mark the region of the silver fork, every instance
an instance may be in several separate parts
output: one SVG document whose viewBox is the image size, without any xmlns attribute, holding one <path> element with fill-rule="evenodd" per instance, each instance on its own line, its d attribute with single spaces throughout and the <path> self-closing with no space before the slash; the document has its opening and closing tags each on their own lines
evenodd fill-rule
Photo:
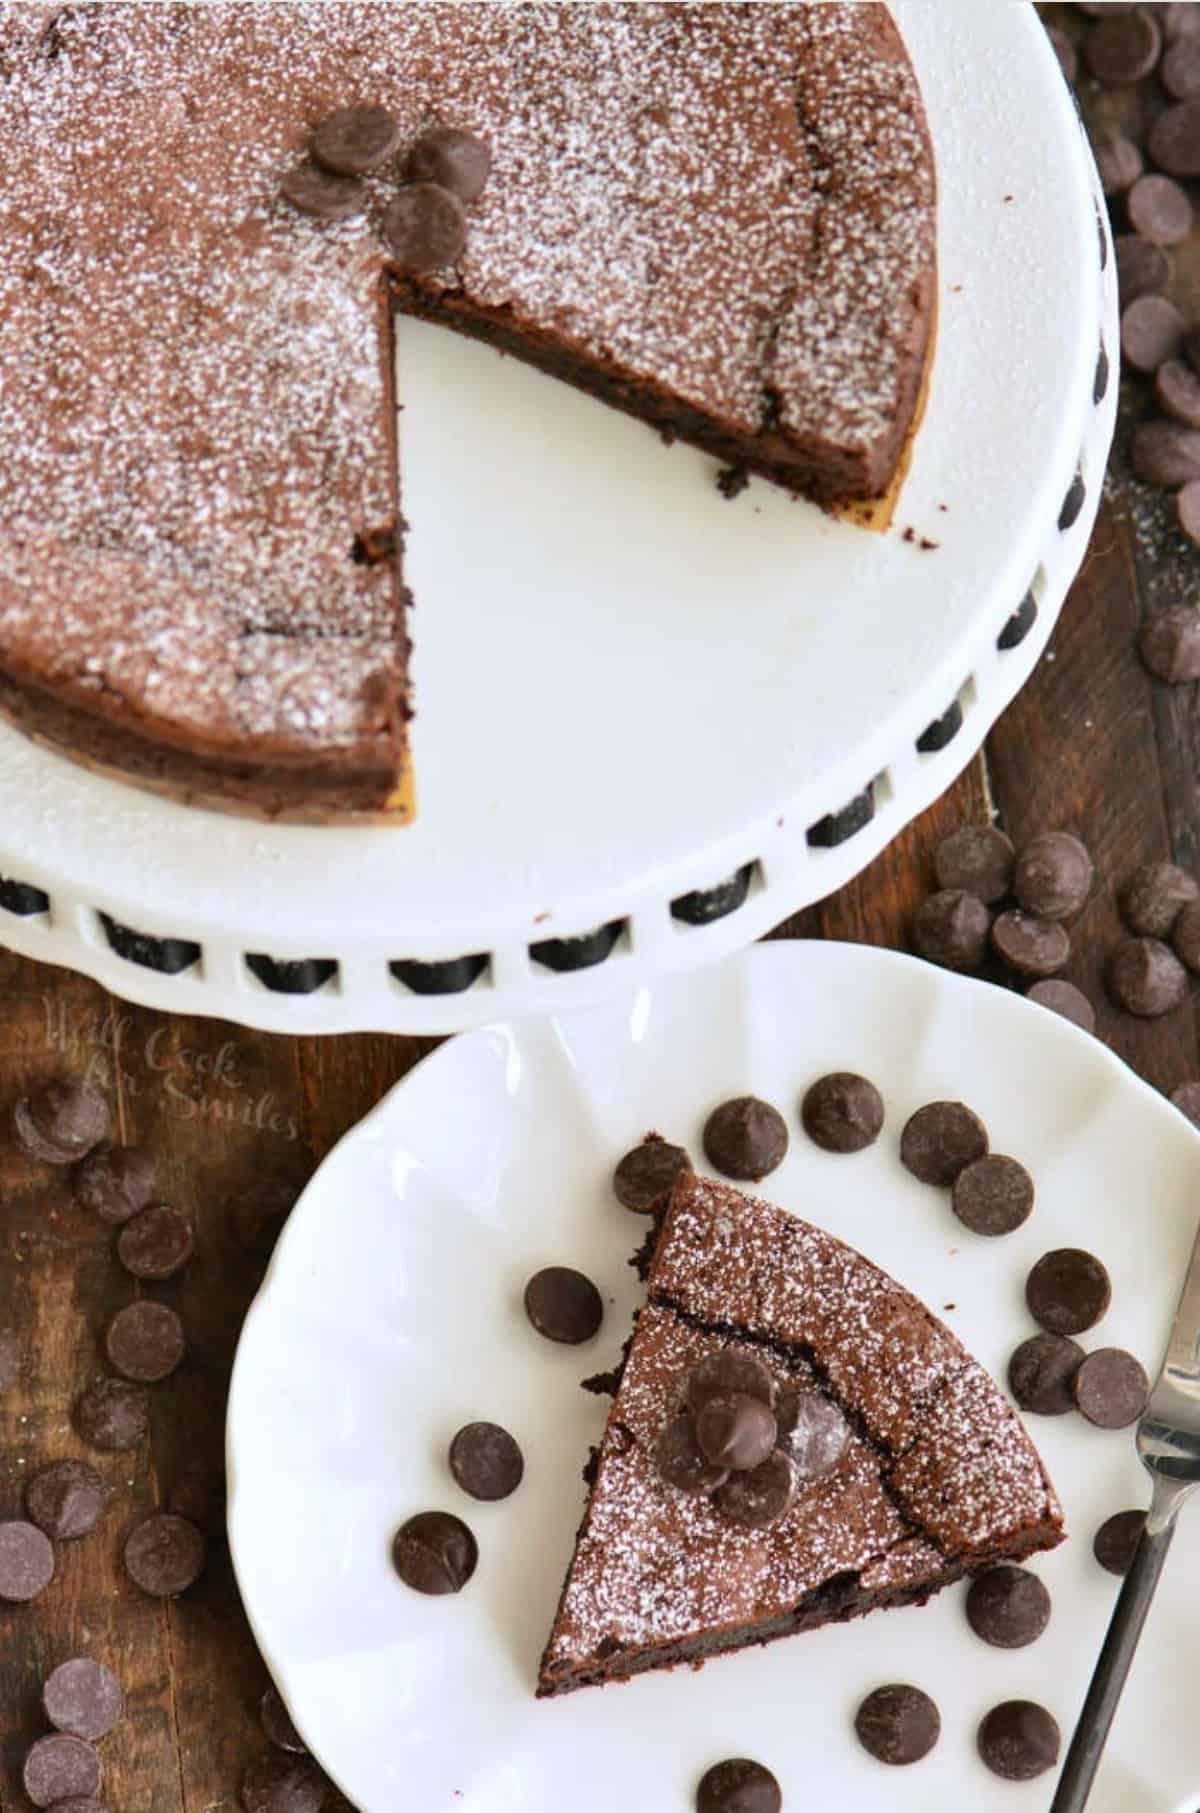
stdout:
<svg viewBox="0 0 1200 1813">
<path fill-rule="evenodd" d="M 1140 1635 L 1170 1547 L 1182 1503 L 1200 1481 L 1200 1236 L 1198 1232 L 1164 1363 L 1136 1431 L 1137 1454 L 1153 1479 L 1152 1501 L 1131 1568 L 1120 1592 L 1053 1800 L 1051 1813 L 1083 1813 Z"/>
</svg>

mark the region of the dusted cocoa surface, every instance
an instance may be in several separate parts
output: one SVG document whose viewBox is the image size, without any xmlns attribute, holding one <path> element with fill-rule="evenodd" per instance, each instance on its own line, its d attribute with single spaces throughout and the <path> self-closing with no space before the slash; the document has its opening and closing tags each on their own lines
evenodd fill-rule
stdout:
<svg viewBox="0 0 1200 1813">
<path fill-rule="evenodd" d="M 649 1275 L 647 1305 L 640 1313 L 599 1452 L 598 1468 L 540 1673 L 538 1692 L 546 1696 L 720 1653 L 895 1604 L 922 1601 L 965 1572 L 1055 1545 L 1062 1538 L 1060 1507 L 1036 1452 L 1000 1390 L 943 1325 L 873 1264 L 822 1230 L 714 1180 L 683 1174 L 675 1185 Z M 698 1365 L 724 1350 L 755 1357 L 769 1368 L 777 1391 L 786 1384 L 823 1391 L 853 1426 L 850 1440 L 833 1470 L 799 1486 L 789 1510 L 765 1527 L 733 1524 L 720 1499 L 666 1482 L 658 1465 L 661 1433 L 678 1413 Z"/>
<path fill-rule="evenodd" d="M 933 301 L 934 176 L 919 93 L 883 6 L 591 8 L 297 5 L 272 15 L 245 4 L 96 7 L 14 6 L 0 27 L 8 106 L 0 299 L 0 432 L 22 454 L 0 473 L 0 707 L 15 721 L 84 759 L 181 796 L 290 817 L 388 811 L 406 765 L 407 641 L 390 357 L 391 307 L 430 314 L 506 347 L 680 435 L 821 496 L 883 489 L 915 406 Z M 381 216 L 430 111 L 485 141 L 495 160 L 483 193 L 469 203 L 466 249 L 454 267 L 390 282 Z M 278 187 L 324 116 L 358 98 L 362 70 L 399 125 L 398 159 L 369 176 L 363 217 L 319 223 L 282 200 Z"/>
</svg>

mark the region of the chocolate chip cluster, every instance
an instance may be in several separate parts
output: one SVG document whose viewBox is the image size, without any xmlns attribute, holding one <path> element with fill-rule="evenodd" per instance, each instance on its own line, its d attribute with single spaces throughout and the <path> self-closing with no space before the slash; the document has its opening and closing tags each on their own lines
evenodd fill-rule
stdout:
<svg viewBox="0 0 1200 1813">
<path fill-rule="evenodd" d="M 118 1230 L 115 1253 L 126 1272 L 139 1281 L 154 1283 L 175 1276 L 191 1258 L 195 1241 L 190 1220 L 171 1205 L 154 1201 L 154 1166 L 148 1154 L 136 1146 L 110 1145 L 111 1113 L 104 1093 L 88 1080 L 51 1077 L 17 1101 L 11 1115 L 17 1149 L 33 1163 L 71 1171 L 73 1193 L 79 1205 Z M 175 1373 L 186 1355 L 184 1324 L 173 1307 L 142 1296 L 115 1311 L 104 1332 L 104 1349 L 113 1373 L 93 1380 L 73 1404 L 75 1432 L 93 1449 L 112 1454 L 134 1449 L 146 1439 L 151 1421 L 148 1387 Z M 29 1522 L 3 1525 L 8 1538 L 0 1543 L 0 1599 L 32 1599 L 54 1578 L 54 1543 L 75 1541 L 95 1528 L 111 1497 L 110 1488 L 90 1464 L 62 1459 L 40 1469 L 28 1481 L 25 1498 Z M 206 1538 L 189 1516 L 178 1515 L 173 1492 L 166 1511 L 141 1520 L 127 1535 L 124 1552 L 125 1570 L 132 1582 L 153 1597 L 173 1597 L 193 1584 L 205 1566 Z M 197 1492 L 191 1484 L 178 1503 L 192 1511 Z"/>
<path fill-rule="evenodd" d="M 42 1710 L 53 1732 L 35 1740 L 27 1752 L 22 1765 L 22 1784 L 29 1799 L 35 1807 L 98 1808 L 102 1765 L 95 1745 L 114 1729 L 124 1714 L 124 1696 L 119 1682 L 109 1669 L 89 1657 L 78 1656 L 64 1661 L 43 1681 Z"/>
<path fill-rule="evenodd" d="M 1072 950 L 1066 923 L 1081 912 L 1089 897 L 1094 873 L 1090 855 L 1080 840 L 1064 830 L 1041 833 L 1018 853 L 1007 836 L 995 826 L 966 825 L 941 842 L 934 855 L 938 890 L 923 902 L 913 921 L 913 946 L 924 958 L 956 971 L 980 969 L 990 948 L 1015 975 L 1035 982 L 1034 993 L 1066 966 Z M 1044 1002 L 1091 1030 L 1095 1023 L 1090 1006 L 1079 992 L 1059 982 L 1054 996 Z"/>
<path fill-rule="evenodd" d="M 1051 36 L 1069 82 L 1077 79 L 1081 59 L 1087 74 L 1107 92 L 1101 104 L 1110 122 L 1093 130 L 1092 143 L 1114 233 L 1121 306 L 1121 350 L 1124 375 L 1140 377 L 1153 412 L 1135 426 L 1129 447 L 1132 470 L 1141 481 L 1174 492 L 1178 527 L 1192 542 L 1200 542 L 1200 331 L 1167 294 L 1174 286 L 1174 252 L 1188 239 L 1194 224 L 1195 181 L 1200 175 L 1200 6 L 1185 4 L 1059 8 L 1058 16 L 1069 30 L 1051 27 Z M 1175 604 L 1149 617 L 1138 641 L 1143 663 L 1154 676 L 1171 684 L 1200 679 L 1200 613 L 1191 605 Z M 1086 16 L 1082 34 L 1075 35 L 1076 14 Z"/>
<path fill-rule="evenodd" d="M 727 1347 L 706 1357 L 687 1378 L 684 1407 L 663 1429 L 655 1458 L 663 1481 L 686 1494 L 709 1497 L 722 1516 L 738 1527 L 757 1531 L 772 1526 L 786 1514 L 801 1486 L 812 1484 L 838 1467 L 849 1438 L 848 1426 L 837 1407 L 817 1391 L 791 1387 L 777 1389 L 767 1366 L 754 1355 Z"/>
<path fill-rule="evenodd" d="M 990 950 L 1020 977 L 1037 978 L 1028 995 L 1092 1032 L 1096 1028 L 1093 1007 L 1081 991 L 1057 976 L 1070 958 L 1070 939 L 1064 923 L 1085 906 L 1095 878 L 1091 858 L 1081 841 L 1065 831 L 1042 833 L 1018 852 L 997 827 L 966 825 L 938 844 L 934 859 L 939 888 L 917 909 L 912 930 L 914 948 L 923 958 L 955 971 L 978 971 Z M 1167 860 L 1141 865 L 1122 886 L 1117 901 L 1129 934 L 1110 953 L 1106 974 L 1108 992 L 1116 1006 L 1139 1018 L 1158 1017 L 1181 1005 L 1191 992 L 1190 974 L 1200 974 L 1200 881 Z M 1188 1117 L 1200 1120 L 1200 1085 L 1187 1083 L 1171 1097 Z"/>
<path fill-rule="evenodd" d="M 1161 861 L 1143 865 L 1133 873 L 1118 896 L 1122 917 L 1132 936 L 1118 944 L 1110 957 L 1108 975 L 1109 990 L 1118 1004 L 1139 1017 L 1157 1017 L 1180 1005 L 1190 993 L 1189 971 L 1200 974 L 1200 886 L 1194 877 L 1172 863 Z"/>
<path fill-rule="evenodd" d="M 403 167 L 401 187 L 385 206 L 378 228 L 400 270 L 416 273 L 454 265 L 465 249 L 467 230 L 466 206 L 480 197 L 491 169 L 491 151 L 485 142 L 469 132 L 437 124 L 426 129 L 410 148 Z M 281 178 L 280 193 L 293 207 L 319 220 L 335 221 L 363 215 L 372 197 L 365 178 L 381 173 L 397 158 L 401 136 L 399 123 L 387 109 L 377 105 L 358 105 L 337 109 L 321 120 L 312 134 L 308 157 Z"/>
<path fill-rule="evenodd" d="M 1096 1326 L 1107 1313 L 1113 1297 L 1109 1273 L 1100 1258 L 1082 1249 L 1064 1248 L 1045 1253 L 1030 1270 L 1025 1287 L 1026 1303 L 1041 1332 L 1023 1341 L 1012 1354 L 1008 1373 L 1009 1387 L 1021 1410 L 1053 1417 L 1077 1411 L 1093 1426 L 1111 1430 L 1127 1428 L 1139 1419 L 1150 1393 L 1150 1380 L 1138 1359 L 1124 1349 L 1105 1347 L 1086 1352 L 1074 1337 Z"/>
</svg>

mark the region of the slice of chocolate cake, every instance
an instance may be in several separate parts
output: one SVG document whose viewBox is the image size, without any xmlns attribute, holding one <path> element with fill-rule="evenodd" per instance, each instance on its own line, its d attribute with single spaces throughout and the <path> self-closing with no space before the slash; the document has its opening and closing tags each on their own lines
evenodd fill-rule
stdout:
<svg viewBox="0 0 1200 1813">
<path fill-rule="evenodd" d="M 684 1173 L 675 1186 L 649 1272 L 647 1305 L 639 1316 L 595 1464 L 587 1508 L 539 1674 L 540 1698 L 687 1663 L 887 1607 L 921 1603 L 965 1574 L 1056 1546 L 1063 1534 L 1061 1509 L 1038 1454 L 995 1382 L 919 1300 L 862 1256 L 820 1229 L 725 1185 Z"/>
<path fill-rule="evenodd" d="M 887 8 L 878 4 L 616 5 L 130 4 L 0 6 L 0 82 L 6 101 L 0 225 L 0 713 L 90 765 L 186 800 L 294 819 L 410 814 L 408 596 L 392 377 L 392 318 L 411 311 L 481 338 L 735 464 L 826 500 L 882 492 L 896 466 L 915 409 L 932 318 L 935 278 L 935 167 L 917 82 Z M 440 199 L 442 235 L 417 257 L 394 212 L 410 219 L 414 152 L 434 126 L 472 138 L 487 168 Z M 463 422 L 460 488 L 463 534 L 471 534 L 471 424 Z M 346 146 L 346 108 L 377 135 Z"/>
</svg>

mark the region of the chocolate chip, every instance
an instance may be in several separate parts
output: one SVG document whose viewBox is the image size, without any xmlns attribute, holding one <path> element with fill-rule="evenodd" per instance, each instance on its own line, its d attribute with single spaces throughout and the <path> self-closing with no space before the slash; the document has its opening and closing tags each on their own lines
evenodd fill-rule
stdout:
<svg viewBox="0 0 1200 1813">
<path fill-rule="evenodd" d="M 1138 146 L 1124 134 L 1114 131 L 1098 133 L 1093 140 L 1093 151 L 1104 194 L 1110 198 L 1128 190 L 1142 174 L 1144 167 L 1143 156 Z"/>
<path fill-rule="evenodd" d="M 240 1783 L 239 1798 L 243 1813 L 319 1813 L 326 1800 L 329 1784 L 315 1763 L 306 1756 L 289 1756 L 268 1752 L 247 1768 Z"/>
<path fill-rule="evenodd" d="M 941 1722 L 937 1706 L 926 1693 L 913 1685 L 894 1683 L 878 1687 L 863 1700 L 855 1716 L 855 1731 L 863 1747 L 880 1762 L 895 1766 L 909 1765 L 922 1759 L 932 1751 L 940 1738 Z"/>
<path fill-rule="evenodd" d="M 940 1187 L 950 1187 L 964 1167 L 986 1154 L 989 1142 L 986 1129 L 977 1115 L 961 1102 L 940 1101 L 929 1104 L 915 1112 L 904 1127 L 901 1138 L 901 1159 L 906 1168 L 922 1181 Z"/>
<path fill-rule="evenodd" d="M 307 1755 L 307 1748 L 299 1734 L 281 1697 L 273 1687 L 268 1687 L 261 1698 L 259 1710 L 260 1722 L 269 1742 L 278 1749 L 297 1755 Z"/>
<path fill-rule="evenodd" d="M 194 1236 L 190 1223 L 180 1211 L 166 1204 L 159 1204 L 143 1210 L 125 1224 L 117 1239 L 117 1255 L 124 1268 L 138 1279 L 163 1280 L 175 1275 L 191 1258 L 194 1248 Z"/>
<path fill-rule="evenodd" d="M 656 1471 L 664 1482 L 685 1493 L 706 1496 L 725 1483 L 729 1475 L 727 1469 L 712 1465 L 705 1457 L 697 1444 L 693 1417 L 686 1413 L 674 1417 L 662 1431 L 655 1452 Z"/>
<path fill-rule="evenodd" d="M 786 1123 L 774 1107 L 754 1096 L 744 1096 L 724 1102 L 710 1114 L 703 1130 L 703 1147 L 709 1162 L 723 1175 L 739 1181 L 759 1181 L 778 1167 L 788 1151 L 789 1138 Z"/>
<path fill-rule="evenodd" d="M 1097 1530 L 1093 1540 L 1093 1552 L 1096 1560 L 1106 1571 L 1123 1578 L 1129 1571 L 1146 1522 L 1146 1513 L 1141 1510 L 1126 1510 L 1110 1516 Z"/>
<path fill-rule="evenodd" d="M 1186 1081 L 1170 1092 L 1170 1101 L 1194 1125 L 1200 1128 L 1200 1081 Z"/>
<path fill-rule="evenodd" d="M 61 1460 L 39 1469 L 26 1483 L 24 1498 L 27 1515 L 53 1541 L 77 1540 L 93 1529 L 106 1508 L 111 1491 L 96 1470 L 86 1463 L 78 1460 Z"/>
<path fill-rule="evenodd" d="M 1016 1348 L 1009 1362 L 1008 1381 L 1014 1398 L 1021 1409 L 1042 1415 L 1062 1415 L 1073 1411 L 1075 1407 L 1071 1386 L 1085 1354 L 1078 1343 L 1066 1336 L 1047 1333 L 1040 1333 L 1025 1340 Z"/>
<path fill-rule="evenodd" d="M 1141 297 L 1161 293 L 1170 283 L 1173 273 L 1172 260 L 1165 249 L 1155 246 L 1135 235 L 1127 234 L 1116 237 L 1115 246 L 1120 302 L 1123 311 Z"/>
<path fill-rule="evenodd" d="M 1034 1185 L 1030 1174 L 1020 1162 L 1004 1155 L 988 1154 L 964 1167 L 955 1178 L 952 1189 L 952 1207 L 959 1220 L 977 1234 L 992 1237 L 1008 1234 L 1024 1223 L 1032 1211 L 1034 1200 Z"/>
<path fill-rule="evenodd" d="M 533 1327 L 547 1339 L 564 1344 L 582 1344 L 597 1334 L 603 1318 L 603 1304 L 596 1286 L 580 1272 L 567 1267 L 555 1266 L 541 1270 L 527 1281 L 524 1296 L 525 1311 Z"/>
<path fill-rule="evenodd" d="M 451 1514 L 434 1511 L 419 1514 L 409 1519 L 398 1531 L 393 1543 L 392 1554 L 394 1566 L 401 1579 L 414 1590 L 429 1595 L 445 1595 L 459 1592 L 469 1582 L 477 1566 L 478 1552 L 476 1540 L 467 1525 Z"/>
<path fill-rule="evenodd" d="M 1090 72 L 1100 81 L 1110 86 L 1135 84 L 1155 68 L 1162 50 L 1162 36 L 1156 21 L 1146 8 L 1135 7 L 1126 12 L 1114 8 L 1087 32 L 1083 42 L 1083 55 Z"/>
<path fill-rule="evenodd" d="M 1132 186 L 1126 199 L 1126 207 L 1130 225 L 1151 243 L 1169 246 L 1180 243 L 1190 232 L 1193 217 L 1191 203 L 1185 191 L 1171 177 L 1155 173 L 1140 177 Z"/>
<path fill-rule="evenodd" d="M 107 1099 L 95 1085 L 62 1079 L 52 1079 L 17 1103 L 13 1118 L 17 1143 L 25 1154 L 39 1162 L 58 1166 L 76 1163 L 107 1137 L 112 1124 Z"/>
<path fill-rule="evenodd" d="M 142 1590 L 153 1597 L 174 1597 L 186 1591 L 199 1577 L 205 1565 L 207 1543 L 202 1532 L 188 1521 L 173 1514 L 156 1513 L 135 1526 L 124 1545 L 124 1565 L 129 1577 Z"/>
<path fill-rule="evenodd" d="M 1185 905 L 1200 898 L 1200 886 L 1190 874 L 1170 862 L 1157 861 L 1141 865 L 1131 876 L 1121 891 L 1119 901 L 1121 913 L 1130 931 L 1141 936 L 1166 939 Z"/>
<path fill-rule="evenodd" d="M 819 1079 L 806 1091 L 801 1104 L 801 1120 L 807 1135 L 823 1150 L 840 1154 L 851 1154 L 862 1150 L 875 1143 L 884 1123 L 884 1104 L 878 1089 L 866 1078 L 854 1073 L 834 1072 Z"/>
<path fill-rule="evenodd" d="M 1200 973 L 1200 902 L 1188 904 L 1182 908 L 1175 922 L 1172 932 L 1172 943 L 1176 954 L 1192 973 Z"/>
<path fill-rule="evenodd" d="M 428 128 L 415 142 L 406 164 L 406 175 L 411 182 L 435 184 L 449 191 L 465 203 L 475 202 L 485 187 L 492 166 L 492 153 L 486 142 L 468 131 L 444 126 Z"/>
<path fill-rule="evenodd" d="M 355 179 L 333 174 L 311 163 L 300 163 L 285 174 L 280 181 L 280 193 L 285 200 L 305 215 L 324 221 L 339 221 L 362 215 L 366 210 L 367 193 L 363 184 Z"/>
<path fill-rule="evenodd" d="M 819 1391 L 786 1387 L 778 1393 L 776 1416 L 779 1448 L 793 1461 L 800 1484 L 805 1485 L 822 1478 L 837 1468 L 849 1442 L 850 1430 L 838 1407 Z"/>
<path fill-rule="evenodd" d="M 774 1407 L 776 1394 L 774 1382 L 766 1365 L 753 1354 L 736 1348 L 723 1348 L 709 1355 L 697 1365 L 689 1377 L 687 1387 L 687 1402 L 693 1413 L 699 1412 L 711 1397 L 731 1393 L 742 1394 L 757 1398 L 770 1408 Z"/>
<path fill-rule="evenodd" d="M 154 1165 L 149 1154 L 136 1146 L 97 1149 L 87 1156 L 75 1170 L 72 1181 L 73 1192 L 80 1205 L 111 1224 L 122 1224 L 149 1203 L 154 1189 Z"/>
<path fill-rule="evenodd" d="M 974 895 L 986 904 L 995 903 L 1010 891 L 1015 858 L 1014 848 L 1009 838 L 995 826 L 966 825 L 939 842 L 934 855 L 934 868 L 939 887 L 944 890 L 961 890 Z"/>
<path fill-rule="evenodd" d="M 984 1718 L 978 1730 L 978 1749 L 983 1762 L 997 1775 L 1008 1780 L 1023 1781 L 1032 1779 L 1054 1766 L 1058 1759 L 1060 1744 L 1059 1727 L 1050 1712 L 1034 1702 L 1013 1700 L 997 1705 Z"/>
<path fill-rule="evenodd" d="M 168 1306 L 144 1298 L 129 1304 L 112 1318 L 105 1335 L 106 1353 L 115 1370 L 125 1378 L 142 1383 L 158 1382 L 173 1373 L 182 1361 L 186 1345 L 183 1326 L 177 1313 Z"/>
<path fill-rule="evenodd" d="M 1153 676 L 1170 684 L 1190 683 L 1200 678 L 1200 611 L 1190 605 L 1173 605 L 1154 612 L 1143 623 L 1138 640 L 1139 654 L 1144 665 Z"/>
<path fill-rule="evenodd" d="M 1096 1023 L 1095 1011 L 1090 1001 L 1075 985 L 1057 978 L 1038 981 L 1027 992 L 1027 998 L 1069 1020 L 1089 1033 L 1094 1032 Z"/>
<path fill-rule="evenodd" d="M 1193 0 L 1167 0 L 1159 9 L 1159 17 L 1165 39 L 1169 44 L 1183 37 L 1195 36 L 1200 30 L 1200 14 L 1196 10 Z"/>
<path fill-rule="evenodd" d="M 1067 1248 L 1048 1251 L 1032 1268 L 1026 1281 L 1026 1301 L 1034 1320 L 1051 1334 L 1073 1336 L 1090 1329 L 1101 1320 L 1111 1303 L 1111 1282 L 1107 1270 L 1099 1259 L 1084 1250 Z"/>
<path fill-rule="evenodd" d="M 1200 101 L 1184 101 L 1170 107 L 1155 120 L 1149 130 L 1147 145 L 1151 158 L 1164 171 L 1175 177 L 1189 178 L 1200 175 Z"/>
<path fill-rule="evenodd" d="M 337 109 L 324 117 L 314 130 L 311 141 L 312 157 L 326 170 L 342 176 L 362 175 L 377 169 L 397 150 L 400 139 L 400 125 L 389 111 L 379 105 L 356 105 Z"/>
<path fill-rule="evenodd" d="M 15 1520 L 0 1523 L 0 1600 L 14 1603 L 30 1601 L 40 1594 L 53 1578 L 55 1569 L 53 1548 L 43 1531 L 32 1523 Z"/>
<path fill-rule="evenodd" d="M 1158 1017 L 1174 1009 L 1186 999 L 1189 991 L 1187 971 L 1169 946 L 1155 939 L 1128 939 L 1119 944 L 1111 955 L 1108 970 L 1109 989 L 1115 1002 L 1128 1012 L 1144 1018 Z"/>
<path fill-rule="evenodd" d="M 696 1444 L 710 1465 L 741 1473 L 749 1472 L 766 1462 L 775 1449 L 777 1429 L 773 1412 L 759 1397 L 727 1392 L 709 1397 L 695 1414 Z"/>
<path fill-rule="evenodd" d="M 796 1472 L 790 1459 L 782 1450 L 776 1450 L 766 1461 L 751 1471 L 731 1473 L 729 1479 L 714 1492 L 712 1502 L 724 1517 L 740 1528 L 764 1529 L 779 1521 L 787 1512 L 793 1502 L 797 1486 Z"/>
<path fill-rule="evenodd" d="M 231 1201 L 228 1208 L 229 1223 L 235 1239 L 245 1252 L 265 1258 L 272 1253 L 298 1197 L 298 1189 L 293 1183 L 280 1179 L 268 1179 L 249 1187 Z"/>
<path fill-rule="evenodd" d="M 992 1646 L 1009 1649 L 1024 1647 L 1036 1640 L 1046 1628 L 1051 1614 L 1051 1598 L 1043 1582 L 1034 1574 L 1020 1567 L 1006 1564 L 989 1569 L 972 1582 L 966 1600 L 967 1619 L 977 1636 Z"/>
<path fill-rule="evenodd" d="M 1200 433 L 1175 422 L 1164 420 L 1151 420 L 1138 423 L 1133 432 L 1130 445 L 1130 459 L 1135 475 L 1144 482 L 1166 488 L 1180 486 L 1200 477 Z"/>
<path fill-rule="evenodd" d="M 81 1437 L 91 1446 L 108 1451 L 124 1451 L 137 1446 L 146 1436 L 149 1426 L 149 1400 L 144 1387 L 121 1379 L 105 1378 L 90 1386 L 76 1402 L 74 1409 L 75 1425 Z"/>
<path fill-rule="evenodd" d="M 89 1741 L 100 1740 L 114 1728 L 124 1713 L 124 1700 L 120 1683 L 107 1667 L 89 1658 L 79 1657 L 64 1662 L 55 1669 L 44 1683 L 42 1695 L 43 1706 L 48 1722 L 58 1730 Z"/>
<path fill-rule="evenodd" d="M 58 1805 L 66 1799 L 95 1797 L 100 1787 L 100 1766 L 97 1754 L 89 1744 L 74 1736 L 57 1733 L 38 1740 L 27 1753 L 23 1766 L 22 1779 L 26 1794 L 35 1807 L 42 1808 Z"/>
<path fill-rule="evenodd" d="M 1013 909 L 999 915 L 992 926 L 991 939 L 994 950 L 1013 969 L 1023 975 L 1041 978 L 1051 976 L 1065 967 L 1071 956 L 1070 938 L 1065 928 L 1058 922 L 1045 920 L 1018 909 Z"/>
<path fill-rule="evenodd" d="M 649 1133 L 643 1142 L 626 1153 L 616 1166 L 613 1176 L 613 1188 L 619 1202 L 635 1213 L 655 1213 L 663 1208 L 679 1175 L 692 1172 L 691 1158 L 685 1149 L 669 1142 L 656 1133 Z"/>
<path fill-rule="evenodd" d="M 1194 37 L 1181 36 L 1167 49 L 1160 66 L 1159 75 L 1165 89 L 1175 100 L 1186 101 L 1200 96 L 1200 42 Z"/>
<path fill-rule="evenodd" d="M 410 272 L 421 272 L 451 266 L 459 259 L 466 245 L 467 229 L 463 206 L 458 197 L 438 184 L 425 182 L 413 184 L 401 190 L 393 199 L 384 214 L 381 229 L 384 238 L 401 269 Z"/>
<path fill-rule="evenodd" d="M 1118 1348 L 1102 1348 L 1088 1354 L 1076 1373 L 1072 1388 L 1076 1404 L 1082 1415 L 1095 1426 L 1113 1430 L 1126 1428 L 1137 1421 L 1145 1408 L 1150 1390 L 1150 1382 L 1145 1370 L 1135 1356 Z"/>
<path fill-rule="evenodd" d="M 453 1476 L 464 1491 L 478 1500 L 493 1501 L 507 1498 L 517 1489 L 523 1476 L 524 1462 L 521 1448 L 508 1431 L 493 1423 L 481 1421 L 468 1424 L 457 1432 L 450 1445 L 449 1464 Z"/>
<path fill-rule="evenodd" d="M 1175 504 L 1177 521 L 1181 532 L 1195 544 L 1200 544 L 1200 480 L 1193 480 L 1181 488 L 1176 497 Z"/>
<path fill-rule="evenodd" d="M 1161 363 L 1179 354 L 1186 322 L 1179 310 L 1161 294 L 1143 293 L 1123 307 L 1120 323 L 1121 348 L 1126 364 L 1134 370 L 1152 373 Z"/>
<path fill-rule="evenodd" d="M 769 1770 L 751 1759 L 737 1758 L 724 1760 L 708 1770 L 698 1785 L 696 1797 L 696 1813 L 781 1813 L 782 1795 L 778 1781 Z"/>
<path fill-rule="evenodd" d="M 1155 398 L 1159 405 L 1168 415 L 1192 429 L 1200 429 L 1200 379 L 1186 362 L 1178 358 L 1168 360 L 1157 369 L 1154 381 Z"/>
<path fill-rule="evenodd" d="M 973 895 L 961 890 L 942 890 L 928 897 L 918 908 L 913 920 L 913 943 L 918 955 L 953 971 L 969 971 L 978 968 L 986 950 L 991 918 L 988 908 Z"/>
<path fill-rule="evenodd" d="M 1054 921 L 1068 919 L 1083 909 L 1091 888 L 1094 872 L 1090 855 L 1080 840 L 1067 832 L 1053 831 L 1037 835 L 1017 855 L 1013 879 L 1013 889 L 1020 907 L 1040 919 Z"/>
</svg>

